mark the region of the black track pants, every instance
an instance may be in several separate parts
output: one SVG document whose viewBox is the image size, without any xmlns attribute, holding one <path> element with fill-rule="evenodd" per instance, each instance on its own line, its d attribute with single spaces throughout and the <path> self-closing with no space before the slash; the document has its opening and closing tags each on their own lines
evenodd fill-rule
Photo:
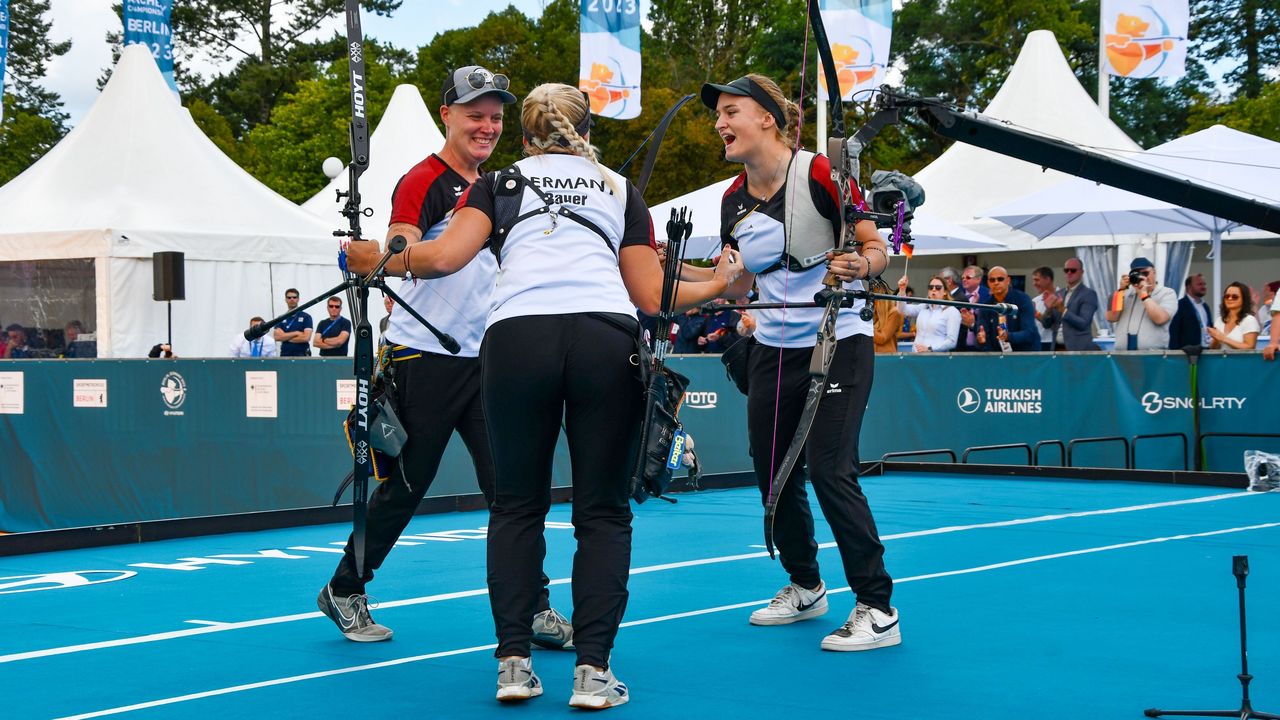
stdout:
<svg viewBox="0 0 1280 720">
<path fill-rule="evenodd" d="M 572 518 L 577 546 L 572 569 L 574 609 L 572 619 L 578 663 L 606 667 L 628 598 L 632 514 L 627 491 L 628 477 L 636 454 L 642 405 L 636 366 L 630 361 L 636 350 L 634 336 L 589 313 L 516 317 L 503 320 L 488 328 L 482 347 L 483 391 L 496 472 L 496 497 L 491 510 L 488 540 L 488 583 L 498 642 L 496 656 L 529 656 L 532 618 L 538 606 L 539 572 L 545 554 L 544 523 L 550 504 L 553 455 L 563 419 L 572 466 Z"/>
<path fill-rule="evenodd" d="M 351 538 L 331 581 L 334 593 L 340 596 L 365 592 L 365 584 L 370 581 L 413 516 L 436 475 L 443 455 L 453 432 L 459 433 L 474 463 L 479 487 L 489 505 L 493 502 L 494 470 L 480 394 L 480 362 L 478 358 L 464 358 L 424 352 L 421 357 L 393 363 L 398 391 L 396 411 L 408 434 L 397 469 L 393 468 L 389 479 L 377 485 L 369 500 L 366 531 L 365 577 L 357 578 Z M 542 611 L 548 607 L 545 575 L 539 607 Z"/>
<path fill-rule="evenodd" d="M 791 581 L 808 588 L 816 587 L 820 579 L 813 520 L 805 488 L 806 470 L 823 513 L 835 536 L 848 583 L 861 602 L 888 611 L 893 583 L 883 564 L 883 549 L 869 505 L 857 481 L 859 432 L 873 382 L 874 348 L 871 336 L 855 335 L 838 342 L 824 394 L 802 456 L 779 498 L 773 537 Z M 763 499 L 767 497 L 771 478 L 793 438 L 803 410 L 810 378 L 808 370 L 813 348 L 784 349 L 781 353 L 782 373 L 779 387 L 779 348 L 757 344 L 752 350 L 749 364 L 748 427 L 755 471 Z"/>
</svg>

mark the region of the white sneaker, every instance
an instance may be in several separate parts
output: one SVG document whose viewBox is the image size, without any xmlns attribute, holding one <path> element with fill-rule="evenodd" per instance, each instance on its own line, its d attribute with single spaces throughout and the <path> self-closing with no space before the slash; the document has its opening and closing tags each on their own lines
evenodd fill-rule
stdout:
<svg viewBox="0 0 1280 720">
<path fill-rule="evenodd" d="M 539 679 L 533 672 L 531 666 L 531 659 L 526 657 L 500 660 L 497 687 L 496 700 L 503 702 L 521 701 L 539 696 L 544 692 Z"/>
<path fill-rule="evenodd" d="M 821 649 L 832 651 L 859 651 L 901 644 L 898 610 L 892 608 L 889 614 L 859 602 L 845 624 L 822 640 Z"/>
<path fill-rule="evenodd" d="M 569 701 L 569 705 L 577 708 L 598 710 L 618 706 L 629 701 L 628 687 L 614 676 L 611 669 L 607 669 L 602 672 L 590 665 L 579 665 L 575 667 L 573 692 Z"/>
<path fill-rule="evenodd" d="M 788 624 L 820 616 L 828 611 L 825 584 L 821 582 L 815 590 L 809 590 L 793 583 L 787 585 L 779 591 L 767 607 L 753 611 L 750 617 L 750 624 L 761 626 L 768 626 Z"/>
</svg>

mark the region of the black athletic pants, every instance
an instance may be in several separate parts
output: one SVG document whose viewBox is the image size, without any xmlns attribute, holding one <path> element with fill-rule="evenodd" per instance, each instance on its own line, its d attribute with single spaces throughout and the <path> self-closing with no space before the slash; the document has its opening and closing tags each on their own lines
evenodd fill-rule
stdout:
<svg viewBox="0 0 1280 720">
<path fill-rule="evenodd" d="M 627 602 L 632 529 L 627 480 L 637 451 L 642 399 L 636 366 L 630 361 L 636 350 L 635 337 L 594 314 L 522 316 L 500 321 L 488 329 L 481 350 L 484 398 L 496 472 L 496 497 L 491 510 L 488 539 L 488 583 L 498 642 L 496 657 L 529 656 L 532 621 L 539 593 L 538 571 L 545 555 L 544 522 L 551 503 L 552 459 L 563 420 L 572 466 L 572 516 L 577 544 L 572 573 L 574 640 L 578 663 L 606 667 Z M 635 318 L 618 315 L 622 322 L 635 326 Z"/>
<path fill-rule="evenodd" d="M 838 341 L 824 394 L 802 455 L 778 500 L 773 537 L 791 581 L 807 588 L 815 588 L 821 579 L 812 516 L 805 487 L 806 468 L 820 506 L 835 536 L 848 583 L 861 602 L 888 612 L 893 583 L 883 564 L 883 549 L 870 508 L 857 480 L 859 432 L 873 381 L 874 347 L 871 336 L 857 335 Z M 755 471 L 763 499 L 767 497 L 772 477 L 795 434 L 807 395 L 812 347 L 781 350 L 781 384 L 779 388 L 779 348 L 759 344 L 752 348 L 749 364 L 748 427 Z"/>
<path fill-rule="evenodd" d="M 444 452 L 454 430 L 459 433 L 473 460 L 479 487 L 488 505 L 493 503 L 494 473 L 480 391 L 480 363 L 478 359 L 423 352 L 421 357 L 392 362 L 397 389 L 395 409 L 409 436 L 398 463 L 386 481 L 377 485 L 369 500 L 366 529 L 365 576 L 357 577 L 351 538 L 331 581 L 334 594 L 341 596 L 364 593 L 366 583 L 370 581 L 413 516 L 436 475 Z M 543 589 L 538 610 L 549 608 L 546 589 L 547 579 L 543 574 Z"/>
</svg>

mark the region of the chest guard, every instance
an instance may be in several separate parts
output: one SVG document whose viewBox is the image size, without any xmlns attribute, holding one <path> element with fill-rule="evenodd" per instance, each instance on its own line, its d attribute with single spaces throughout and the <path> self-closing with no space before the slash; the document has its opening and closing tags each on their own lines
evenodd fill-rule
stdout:
<svg viewBox="0 0 1280 720">
<path fill-rule="evenodd" d="M 834 239 L 831 221 L 819 212 L 809 182 L 815 153 L 802 150 L 795 153 L 788 167 L 784 195 L 784 250 L 781 258 L 758 274 L 770 273 L 785 267 L 794 272 L 806 270 L 826 261 L 826 253 L 834 249 Z"/>
<path fill-rule="evenodd" d="M 617 257 L 618 252 L 603 229 L 591 221 L 570 209 L 560 206 L 558 210 L 552 210 L 552 204 L 544 192 L 521 173 L 518 167 L 514 164 L 494 174 L 494 207 L 493 228 L 486 244 L 501 266 L 503 245 L 515 225 L 533 217 L 550 214 L 551 218 L 551 229 L 548 234 L 556 227 L 556 216 L 564 217 L 581 225 L 600 237 Z M 529 212 L 520 213 L 526 188 L 532 191 L 543 204 Z"/>
</svg>

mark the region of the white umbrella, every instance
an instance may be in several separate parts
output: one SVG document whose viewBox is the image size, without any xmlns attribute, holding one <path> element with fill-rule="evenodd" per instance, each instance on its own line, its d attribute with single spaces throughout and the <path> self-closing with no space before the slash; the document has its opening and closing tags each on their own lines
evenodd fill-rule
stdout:
<svg viewBox="0 0 1280 720">
<path fill-rule="evenodd" d="M 1235 222 L 1076 177 L 1049 188 L 980 213 L 1043 239 L 1050 236 L 1208 232 L 1213 247 L 1215 292 L 1221 292 L 1221 235 L 1234 230 L 1255 230 Z M 1280 204 L 1280 144 L 1222 126 L 1214 126 L 1125 158 L 1129 162 L 1269 204 Z"/>
</svg>

